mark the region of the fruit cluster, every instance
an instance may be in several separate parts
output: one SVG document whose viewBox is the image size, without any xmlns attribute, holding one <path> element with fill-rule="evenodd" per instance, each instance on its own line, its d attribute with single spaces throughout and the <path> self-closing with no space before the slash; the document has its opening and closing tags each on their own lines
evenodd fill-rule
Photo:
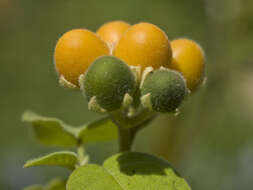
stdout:
<svg viewBox="0 0 253 190">
<path fill-rule="evenodd" d="M 103 25 L 94 33 L 85 29 L 78 29 L 72 30 L 64 34 L 58 41 L 55 50 L 54 58 L 56 69 L 60 77 L 60 84 L 70 87 L 83 89 L 85 95 L 89 102 L 89 109 L 101 112 L 113 111 L 123 108 L 142 106 L 158 112 L 172 112 L 176 110 L 183 100 L 187 92 L 196 90 L 203 81 L 204 75 L 204 53 L 201 47 L 195 42 L 191 40 L 183 38 L 174 40 L 170 42 L 167 36 L 161 28 L 149 23 L 139 23 L 132 26 L 125 22 L 119 21 L 114 21 Z"/>
</svg>

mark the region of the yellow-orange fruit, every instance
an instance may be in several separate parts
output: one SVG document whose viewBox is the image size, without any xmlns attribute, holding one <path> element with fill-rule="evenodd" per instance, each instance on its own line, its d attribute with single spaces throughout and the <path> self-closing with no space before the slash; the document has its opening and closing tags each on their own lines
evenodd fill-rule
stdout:
<svg viewBox="0 0 253 190">
<path fill-rule="evenodd" d="M 181 39 L 177 39 L 172 41 L 171 43 L 173 55 L 173 59 L 171 64 L 169 66 L 170 68 L 178 71 L 182 73 L 182 74 L 186 80 L 187 85 L 188 89 L 192 91 L 196 89 L 202 82 L 204 77 L 205 58 L 203 49 L 195 42 L 191 40 L 182 38 Z"/>
<path fill-rule="evenodd" d="M 156 69 L 162 66 L 168 66 L 171 61 L 172 53 L 170 43 L 166 35 L 161 29 L 154 25 L 149 23 L 140 23 L 130 27 L 125 33 L 120 40 L 116 46 L 114 51 L 114 55 L 120 58 L 125 61 L 128 65 L 137 66 L 141 66 L 142 70 L 150 66 Z"/>
<path fill-rule="evenodd" d="M 64 34 L 58 41 L 55 49 L 54 56 L 55 63 L 56 69 L 59 75 L 63 75 L 66 80 L 79 87 L 78 80 L 79 76 L 84 73 L 92 62 L 97 58 L 103 55 L 109 55 L 110 51 L 106 43 L 101 40 L 96 34 L 88 30 L 84 29 L 74 29 Z"/>
<path fill-rule="evenodd" d="M 100 27 L 97 31 L 97 33 L 101 38 L 103 40 L 112 48 L 116 47 L 115 46 L 118 42 L 122 36 L 125 32 L 130 26 L 128 23 L 121 21 L 112 21 L 114 22 L 110 22 L 106 23 Z"/>
</svg>

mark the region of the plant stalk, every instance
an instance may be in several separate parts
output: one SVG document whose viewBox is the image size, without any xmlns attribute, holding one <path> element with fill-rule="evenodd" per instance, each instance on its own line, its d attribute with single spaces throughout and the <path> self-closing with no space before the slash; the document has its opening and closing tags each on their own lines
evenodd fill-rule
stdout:
<svg viewBox="0 0 253 190">
<path fill-rule="evenodd" d="M 89 156 L 85 153 L 85 149 L 84 148 L 80 143 L 77 149 L 77 153 L 79 166 L 78 167 L 82 166 L 88 163 L 89 161 Z"/>
<path fill-rule="evenodd" d="M 155 113 L 147 110 L 141 110 L 143 111 L 133 117 L 129 117 L 125 116 L 122 112 L 115 112 L 110 114 L 111 117 L 113 122 L 118 126 L 119 144 L 119 152 L 123 152 L 130 151 L 135 137 L 137 132 L 142 128 L 148 124 L 151 120 L 153 120 L 156 115 Z"/>
<path fill-rule="evenodd" d="M 130 151 L 131 150 L 132 142 L 133 144 L 133 139 L 131 133 L 131 129 L 122 127 L 123 126 L 118 126 L 119 143 L 119 151 L 122 152 Z"/>
</svg>

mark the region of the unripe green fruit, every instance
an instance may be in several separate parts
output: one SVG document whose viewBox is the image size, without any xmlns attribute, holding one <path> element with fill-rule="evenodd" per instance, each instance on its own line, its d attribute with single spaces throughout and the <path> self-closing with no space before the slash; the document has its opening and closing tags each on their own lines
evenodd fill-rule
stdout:
<svg viewBox="0 0 253 190">
<path fill-rule="evenodd" d="M 176 110 L 182 102 L 185 96 L 186 92 L 186 86 L 184 78 L 178 73 L 168 69 L 160 69 L 151 72 L 147 75 L 141 87 L 141 92 L 142 96 L 141 100 L 144 107 L 148 107 L 155 111 L 162 112 L 172 112 Z"/>
<path fill-rule="evenodd" d="M 89 68 L 86 73 L 84 77 L 83 84 L 84 91 L 88 101 L 91 101 L 95 96 L 96 102 L 99 106 L 107 111 L 111 111 L 121 108 L 124 99 L 128 94 L 128 97 L 133 95 L 136 86 L 135 77 L 131 70 L 124 62 L 117 58 L 112 56 L 103 56 L 94 61 L 94 62 Z"/>
</svg>

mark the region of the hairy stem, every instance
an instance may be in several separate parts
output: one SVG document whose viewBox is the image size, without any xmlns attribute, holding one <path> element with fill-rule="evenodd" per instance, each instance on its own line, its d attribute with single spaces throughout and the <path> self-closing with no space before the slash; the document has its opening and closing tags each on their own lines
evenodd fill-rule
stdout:
<svg viewBox="0 0 253 190">
<path fill-rule="evenodd" d="M 119 143 L 119 151 L 121 152 L 130 151 L 131 149 L 131 148 L 133 141 L 131 133 L 131 129 L 126 128 L 119 126 L 118 127 Z"/>
<path fill-rule="evenodd" d="M 119 141 L 119 151 L 121 152 L 130 151 L 135 137 L 137 132 L 142 128 L 148 124 L 156 115 L 154 112 L 145 109 L 141 111 L 136 115 L 132 117 L 128 117 L 120 111 L 116 112 L 114 112 L 110 114 L 113 121 L 118 127 Z"/>
<path fill-rule="evenodd" d="M 86 155 L 84 147 L 80 144 L 77 149 L 77 154 L 78 158 L 79 166 L 82 166 L 88 163 L 89 159 L 89 157 L 90 156 Z"/>
<path fill-rule="evenodd" d="M 112 119 L 116 124 L 124 127 L 125 128 L 133 128 L 140 125 L 147 120 L 148 120 L 156 115 L 154 112 L 147 109 L 143 109 L 137 114 L 131 117 L 126 116 L 126 115 L 119 111 L 115 112 L 114 112 L 110 114 Z"/>
</svg>

